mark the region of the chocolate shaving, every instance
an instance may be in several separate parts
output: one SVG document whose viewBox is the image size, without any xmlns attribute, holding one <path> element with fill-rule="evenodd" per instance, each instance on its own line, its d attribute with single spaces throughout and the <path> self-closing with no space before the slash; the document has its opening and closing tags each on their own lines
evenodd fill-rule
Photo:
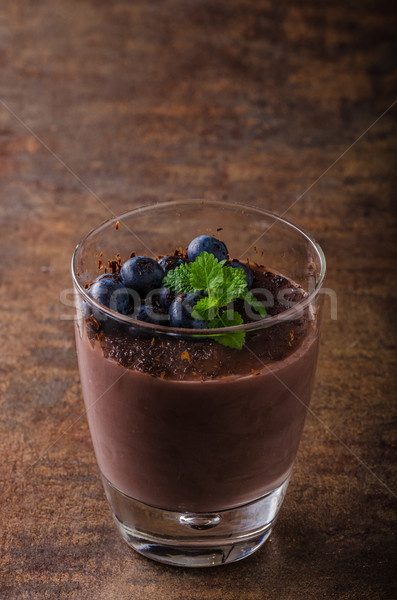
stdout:
<svg viewBox="0 0 397 600">
<path fill-rule="evenodd" d="M 93 326 L 96 330 L 98 330 L 100 329 L 100 325 L 99 321 L 95 318 L 93 314 L 91 314 L 86 320 L 87 324 L 89 324 Z"/>
<path fill-rule="evenodd" d="M 181 360 L 188 360 L 190 364 L 191 363 L 191 359 L 189 354 L 186 350 L 182 352 L 181 356 Z"/>
</svg>

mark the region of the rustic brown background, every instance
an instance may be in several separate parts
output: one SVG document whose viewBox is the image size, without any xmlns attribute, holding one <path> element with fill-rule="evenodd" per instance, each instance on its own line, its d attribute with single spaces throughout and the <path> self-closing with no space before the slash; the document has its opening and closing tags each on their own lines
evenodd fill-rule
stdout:
<svg viewBox="0 0 397 600">
<path fill-rule="evenodd" d="M 397 109 L 392 40 L 396 28 L 392 2 L 365 0 L 292 1 L 262 0 L 3 0 L 0 5 L 0 311 L 1 315 L 0 384 L 2 425 L 0 433 L 2 558 L 1 599 L 225 600 L 396 599 L 393 578 L 395 503 L 393 476 L 395 329 L 392 319 L 396 290 L 390 275 L 394 265 L 396 224 L 393 213 L 393 134 Z M 112 213 L 146 203 L 184 197 L 206 197 L 244 201 L 283 213 L 302 195 L 286 215 L 311 232 L 323 246 L 328 259 L 328 286 L 337 292 L 338 319 L 330 320 L 330 302 L 326 303 L 323 338 L 314 397 L 289 491 L 272 539 L 258 553 L 243 562 L 211 570 L 178 569 L 153 563 L 130 551 L 115 531 L 98 475 L 83 409 L 69 307 L 61 303 L 60 292 L 70 287 L 69 260 L 75 244 L 86 231 Z"/>
</svg>

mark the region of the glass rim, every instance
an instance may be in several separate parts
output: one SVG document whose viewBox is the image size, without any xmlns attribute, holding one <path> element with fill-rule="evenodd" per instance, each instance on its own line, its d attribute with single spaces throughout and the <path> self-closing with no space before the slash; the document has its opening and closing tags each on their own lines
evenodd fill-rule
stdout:
<svg viewBox="0 0 397 600">
<path fill-rule="evenodd" d="M 71 267 L 73 281 L 85 301 L 112 318 L 127 325 L 132 325 L 152 332 L 175 336 L 179 335 L 204 338 L 210 335 L 217 335 L 239 331 L 252 331 L 269 327 L 284 321 L 293 320 L 293 316 L 307 308 L 319 292 L 324 281 L 326 270 L 326 260 L 322 249 L 313 237 L 305 230 L 291 221 L 269 210 L 243 203 L 202 199 L 183 199 L 149 204 L 134 208 L 119 215 L 105 220 L 93 228 L 85 235 L 81 239 L 75 248 L 72 256 Z M 271 218 L 295 231 L 308 241 L 318 257 L 321 265 L 318 278 L 313 289 L 308 293 L 292 307 L 274 316 L 268 316 L 249 323 L 228 327 L 212 329 L 200 329 L 180 328 L 143 322 L 128 315 L 124 315 L 103 305 L 89 295 L 87 289 L 83 286 L 77 273 L 76 265 L 78 254 L 84 243 L 100 231 L 116 225 L 120 221 L 134 214 L 138 214 L 158 206 L 177 207 L 191 203 L 199 203 L 206 205 L 243 209 Z"/>
</svg>

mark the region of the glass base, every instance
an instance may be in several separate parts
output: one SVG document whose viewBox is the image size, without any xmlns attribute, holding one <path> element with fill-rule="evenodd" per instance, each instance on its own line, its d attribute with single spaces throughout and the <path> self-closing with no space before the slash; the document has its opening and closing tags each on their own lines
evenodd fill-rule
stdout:
<svg viewBox="0 0 397 600">
<path fill-rule="evenodd" d="M 284 498 L 288 484 L 289 476 L 279 487 L 253 502 L 231 509 L 209 513 L 178 512 L 156 508 L 139 502 L 119 491 L 102 475 L 106 495 L 110 504 L 117 527 L 129 546 L 146 557 L 167 564 L 186 567 L 204 567 L 220 565 L 240 560 L 256 551 L 269 537 Z"/>
</svg>

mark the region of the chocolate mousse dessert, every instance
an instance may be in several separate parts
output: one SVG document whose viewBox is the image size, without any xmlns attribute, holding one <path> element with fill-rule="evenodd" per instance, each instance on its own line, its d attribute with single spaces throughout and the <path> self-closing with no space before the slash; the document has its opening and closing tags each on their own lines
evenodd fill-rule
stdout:
<svg viewBox="0 0 397 600">
<path fill-rule="evenodd" d="M 288 481 L 298 447 L 312 388 L 318 348 L 318 327 L 314 327 L 316 317 L 310 306 L 298 309 L 307 293 L 291 280 L 265 266 L 233 259 L 222 241 L 208 235 L 200 235 L 191 242 L 186 250 L 178 249 L 171 255 L 155 257 L 131 255 L 127 260 L 110 258 L 105 271 L 103 256 L 99 262 L 99 274 L 95 281 L 82 282 L 87 294 L 77 327 L 76 337 L 81 377 L 89 424 L 98 463 L 105 481 L 122 495 L 149 506 L 173 511 L 202 513 L 228 510 L 257 500 Z M 267 319 L 276 316 L 278 320 L 268 328 Z"/>
</svg>

